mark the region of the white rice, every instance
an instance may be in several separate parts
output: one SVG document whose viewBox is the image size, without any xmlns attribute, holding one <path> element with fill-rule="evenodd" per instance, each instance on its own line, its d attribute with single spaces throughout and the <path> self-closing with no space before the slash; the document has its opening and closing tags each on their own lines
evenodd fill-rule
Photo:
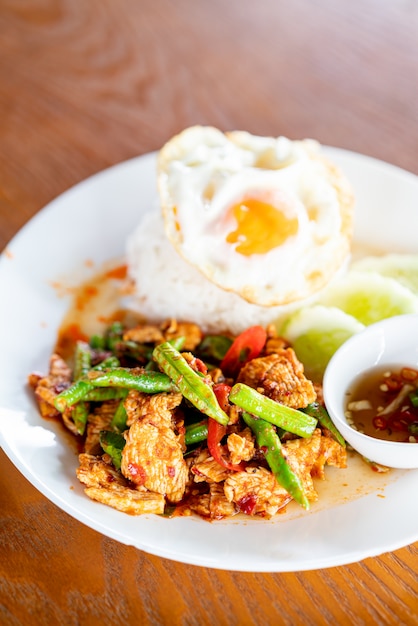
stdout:
<svg viewBox="0 0 418 626">
<path fill-rule="evenodd" d="M 160 322 L 170 318 L 198 323 L 205 332 L 229 331 L 236 334 L 255 324 L 266 325 L 275 321 L 295 308 L 299 308 L 301 303 L 291 306 L 263 307 L 249 303 L 236 294 L 220 289 L 180 256 L 166 236 L 160 211 L 156 210 L 145 214 L 136 230 L 129 239 L 127 245 L 127 258 L 129 275 L 135 284 L 135 292 L 129 304 L 130 308 L 140 313 L 149 321 Z"/>
</svg>

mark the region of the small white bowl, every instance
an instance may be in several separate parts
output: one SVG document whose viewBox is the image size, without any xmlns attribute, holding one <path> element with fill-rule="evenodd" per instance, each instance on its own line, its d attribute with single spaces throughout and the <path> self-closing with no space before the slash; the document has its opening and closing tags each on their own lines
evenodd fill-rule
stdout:
<svg viewBox="0 0 418 626">
<path fill-rule="evenodd" d="M 392 317 L 369 326 L 343 344 L 331 359 L 325 372 L 323 388 L 325 404 L 332 420 L 347 442 L 359 453 L 372 461 L 388 467 L 405 469 L 418 468 L 418 443 L 401 443 L 382 440 L 360 433 L 348 424 L 345 415 L 346 394 L 356 378 L 377 366 L 407 366 L 418 369 L 418 314 Z"/>
</svg>

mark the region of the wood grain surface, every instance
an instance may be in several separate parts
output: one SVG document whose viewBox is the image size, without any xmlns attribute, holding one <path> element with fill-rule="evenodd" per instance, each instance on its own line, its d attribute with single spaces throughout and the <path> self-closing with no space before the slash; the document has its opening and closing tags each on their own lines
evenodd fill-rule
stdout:
<svg viewBox="0 0 418 626">
<path fill-rule="evenodd" d="M 244 129 L 254 133 L 306 137 L 380 158 L 418 174 L 418 3 L 414 0 L 159 0 L 0 0 L 0 250 L 37 211 L 67 188 L 110 165 L 159 148 L 172 134 L 191 124 L 211 124 L 222 129 Z M 28 483 L 0 450 L 0 623 L 9 625 L 66 624 L 227 625 L 418 624 L 417 544 L 346 566 L 308 572 L 277 574 L 237 573 L 185 565 L 152 556 L 104 537 L 63 513 Z"/>
</svg>

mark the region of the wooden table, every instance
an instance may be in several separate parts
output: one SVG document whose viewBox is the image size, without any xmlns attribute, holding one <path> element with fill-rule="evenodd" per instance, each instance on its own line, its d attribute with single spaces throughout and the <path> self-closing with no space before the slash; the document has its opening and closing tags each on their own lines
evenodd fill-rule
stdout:
<svg viewBox="0 0 418 626">
<path fill-rule="evenodd" d="M 308 137 L 380 158 L 418 174 L 418 5 L 411 0 L 292 0 L 227 0 L 176 0 L 1 0 L 0 5 L 0 249 L 46 203 L 76 183 L 107 166 L 160 147 L 172 134 L 194 123 L 211 124 L 222 129 L 246 129 L 253 133 Z M 31 486 L 0 451 L 0 624 L 229 624 L 418 624 L 417 573 L 417 545 L 351 565 L 302 573 L 266 574 L 219 571 L 171 562 L 116 543 L 69 517 Z"/>
</svg>

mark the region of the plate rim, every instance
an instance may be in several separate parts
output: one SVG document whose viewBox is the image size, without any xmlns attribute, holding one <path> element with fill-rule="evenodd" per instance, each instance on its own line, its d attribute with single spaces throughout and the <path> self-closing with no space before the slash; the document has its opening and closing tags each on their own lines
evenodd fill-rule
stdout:
<svg viewBox="0 0 418 626">
<path fill-rule="evenodd" d="M 251 569 L 238 564 L 226 568 L 225 564 L 197 561 L 191 557 L 187 558 L 183 555 L 167 554 L 167 550 L 155 548 L 151 550 L 125 540 L 116 531 L 111 534 L 104 524 L 101 530 L 97 528 L 103 525 L 95 520 L 95 525 L 91 525 L 91 519 L 86 513 L 73 510 L 64 497 L 57 496 L 53 489 L 45 485 L 38 476 L 31 473 L 28 467 L 21 462 L 13 447 L 0 430 L 0 445 L 12 463 L 27 480 L 51 502 L 82 523 L 94 530 L 126 545 L 133 545 L 139 549 L 161 557 L 175 560 L 193 565 L 234 571 L 269 572 L 283 572 L 300 571 L 325 568 L 352 563 L 364 558 L 376 556 L 405 546 L 418 540 L 418 530 L 407 539 L 403 538 L 394 539 L 391 544 L 384 547 L 377 547 L 366 554 L 362 551 L 352 553 L 352 557 L 342 560 L 336 556 L 324 558 L 320 564 L 316 565 L 306 563 L 306 568 L 301 561 L 296 568 L 290 564 L 288 569 L 284 563 L 279 568 L 273 563 Z M 98 172 L 74 185 L 52 200 L 36 213 L 14 236 L 5 246 L 0 257 L 0 286 L 4 269 L 4 265 L 8 263 L 7 251 L 13 251 L 14 247 L 27 235 L 36 220 L 43 219 L 61 203 L 64 197 L 82 191 L 84 187 L 108 177 L 110 173 L 117 175 L 119 171 L 124 171 L 140 163 L 155 159 L 156 151 L 140 155 L 113 165 Z M 323 146 L 325 153 L 329 153 L 357 159 L 361 159 L 376 166 L 386 168 L 409 180 L 418 183 L 418 177 L 413 173 L 381 160 L 341 148 L 330 146 Z"/>
</svg>

